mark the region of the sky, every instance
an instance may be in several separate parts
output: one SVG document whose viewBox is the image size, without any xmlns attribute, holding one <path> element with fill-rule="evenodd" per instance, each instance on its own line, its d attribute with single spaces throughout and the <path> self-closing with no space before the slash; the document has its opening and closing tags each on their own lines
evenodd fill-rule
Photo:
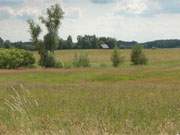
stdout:
<svg viewBox="0 0 180 135">
<path fill-rule="evenodd" d="M 77 35 L 85 35 L 85 34 L 110 37 L 113 37 L 119 40 L 130 41 L 134 40 L 140 42 L 150 41 L 154 40 L 163 39 L 180 39 L 180 0 L 0 0 L 0 37 L 6 40 L 8 39 L 12 41 L 30 41 L 30 33 L 29 35 L 27 20 L 29 19 L 33 19 L 42 27 L 43 31 L 41 38 L 47 31 L 45 27 L 41 24 L 39 20 L 39 16 L 45 15 L 46 9 L 55 3 L 59 3 L 64 12 L 64 19 L 62 20 L 62 24 L 59 30 L 59 36 L 65 39 L 68 35 L 72 35 L 75 42 Z"/>
</svg>

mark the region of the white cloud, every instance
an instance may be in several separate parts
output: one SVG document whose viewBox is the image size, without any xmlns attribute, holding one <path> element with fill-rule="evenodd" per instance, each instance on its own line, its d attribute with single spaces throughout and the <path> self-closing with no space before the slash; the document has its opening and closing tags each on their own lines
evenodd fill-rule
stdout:
<svg viewBox="0 0 180 135">
<path fill-rule="evenodd" d="M 155 0 L 150 0 L 152 1 L 148 0 L 122 0 L 118 2 L 117 2 L 114 12 L 116 13 L 114 14 L 127 15 L 151 15 L 155 13 L 159 12 L 160 8 L 161 9 L 159 1 Z"/>
<path fill-rule="evenodd" d="M 92 2 L 98 4 L 106 4 L 115 2 L 117 0 L 89 0 Z"/>
<path fill-rule="evenodd" d="M 2 12 L 8 16 L 9 17 L 19 18 L 24 19 L 22 18 L 27 19 L 27 17 L 31 18 L 35 18 L 39 16 L 40 15 L 45 12 L 46 8 L 53 4 L 54 3 L 61 3 L 61 0 L 24 0 L 24 2 L 20 3 L 15 6 L 7 4 L 8 5 L 0 5 L 0 14 L 1 20 L 7 18 L 3 18 L 5 17 L 1 15 L 2 13 Z"/>
<path fill-rule="evenodd" d="M 82 16 L 82 12 L 80 8 L 69 7 L 65 9 L 65 18 L 75 20 L 73 19 L 78 19 Z"/>
</svg>

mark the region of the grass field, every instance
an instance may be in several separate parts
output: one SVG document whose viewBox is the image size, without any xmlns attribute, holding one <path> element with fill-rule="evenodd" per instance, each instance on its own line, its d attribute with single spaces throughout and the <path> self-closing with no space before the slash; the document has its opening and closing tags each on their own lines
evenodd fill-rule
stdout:
<svg viewBox="0 0 180 135">
<path fill-rule="evenodd" d="M 78 68 L 56 69 L 44 69 L 38 68 L 34 69 L 10 70 L 0 70 L 0 134 L 11 134 L 15 135 L 24 134 L 45 134 L 88 135 L 157 135 L 175 135 L 180 133 L 180 49 L 157 49 L 144 51 L 149 59 L 149 64 L 145 66 L 132 66 L 129 61 L 130 50 L 121 50 L 121 55 L 125 57 L 126 62 L 118 68 L 112 68 L 110 60 L 112 50 L 86 50 L 92 63 L 91 68 Z M 75 52 L 79 52 L 79 50 L 69 50 L 67 51 L 60 51 L 56 53 L 58 59 L 63 60 L 64 63 L 69 64 L 72 60 Z"/>
</svg>

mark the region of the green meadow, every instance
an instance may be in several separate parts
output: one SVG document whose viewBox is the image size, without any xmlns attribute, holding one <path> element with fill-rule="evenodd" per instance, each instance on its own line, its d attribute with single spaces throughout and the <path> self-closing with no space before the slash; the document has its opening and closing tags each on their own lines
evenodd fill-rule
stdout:
<svg viewBox="0 0 180 135">
<path fill-rule="evenodd" d="M 175 135 L 180 133 L 180 49 L 156 49 L 152 50 L 145 50 L 145 53 L 149 60 L 148 65 L 142 66 L 135 66 L 130 63 L 130 50 L 119 50 L 120 55 L 124 57 L 125 62 L 117 68 L 112 67 L 110 59 L 112 50 L 84 50 L 89 56 L 92 67 L 84 68 L 70 68 L 74 54 L 83 51 L 77 50 L 65 50 L 56 52 L 57 58 L 65 63 L 65 68 L 61 69 L 44 69 L 39 67 L 30 69 L 6 70 L 0 70 L 0 134 L 5 135 L 33 134 L 44 135 L 48 134 L 57 135 L 144 135 Z M 35 53 L 36 59 L 39 56 Z"/>
</svg>

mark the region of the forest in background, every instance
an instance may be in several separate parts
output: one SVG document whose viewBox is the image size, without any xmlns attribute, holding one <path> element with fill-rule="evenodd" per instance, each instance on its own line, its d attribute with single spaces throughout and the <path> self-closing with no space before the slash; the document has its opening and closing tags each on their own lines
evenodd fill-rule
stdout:
<svg viewBox="0 0 180 135">
<path fill-rule="evenodd" d="M 78 36 L 77 38 L 77 42 L 73 42 L 71 35 L 70 37 L 69 35 L 67 39 L 58 39 L 60 40 L 59 44 L 56 49 L 58 50 L 63 49 L 100 49 L 102 44 L 107 44 L 111 50 L 113 48 L 116 46 L 119 48 L 125 49 L 132 48 L 132 46 L 139 44 L 143 46 L 145 47 L 143 48 L 180 48 L 180 40 L 178 39 L 157 40 L 141 43 L 140 43 L 136 41 L 126 41 L 118 40 L 114 38 L 108 37 L 98 37 L 94 35 L 86 35 L 82 36 Z M 0 48 L 16 48 L 28 50 L 35 50 L 35 48 L 32 44 L 32 42 L 24 42 L 20 41 L 16 42 L 12 42 L 9 40 L 4 40 L 4 39 L 0 37 Z"/>
</svg>

